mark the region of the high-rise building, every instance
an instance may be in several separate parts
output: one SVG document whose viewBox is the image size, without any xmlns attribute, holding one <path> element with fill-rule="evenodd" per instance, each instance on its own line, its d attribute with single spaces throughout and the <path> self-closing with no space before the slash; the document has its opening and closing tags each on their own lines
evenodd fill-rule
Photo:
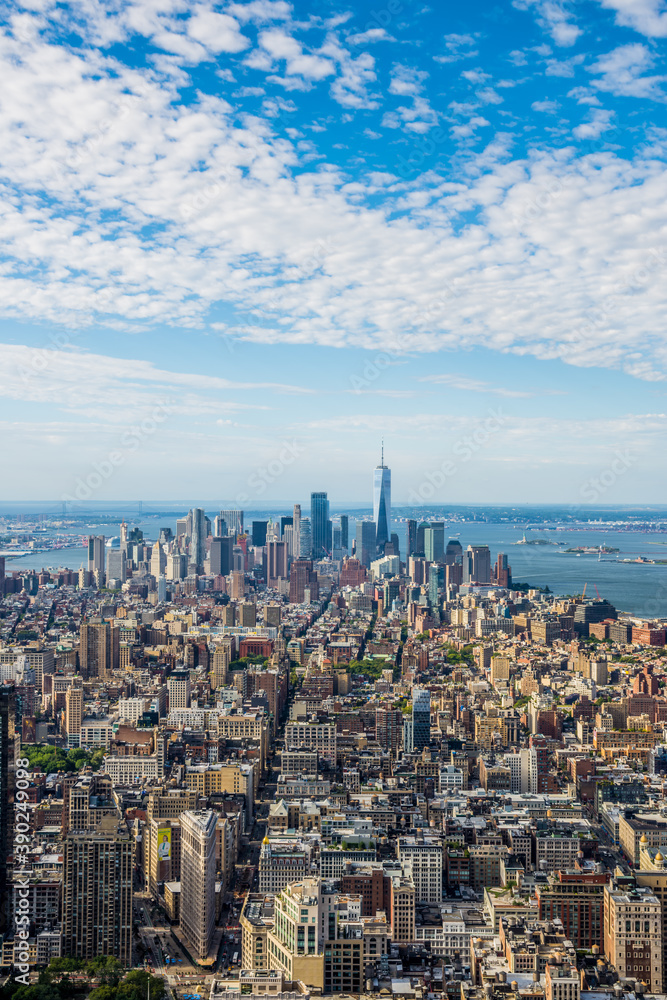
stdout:
<svg viewBox="0 0 667 1000">
<path fill-rule="evenodd" d="M 166 569 L 166 554 L 164 549 L 160 543 L 156 542 L 152 548 L 150 568 L 151 575 L 157 579 L 165 573 Z"/>
<path fill-rule="evenodd" d="M 224 537 L 228 535 L 227 522 L 219 513 L 214 519 L 213 526 L 213 536 L 219 538 Z"/>
<path fill-rule="evenodd" d="M 508 563 L 508 558 L 506 554 L 499 552 L 497 558 L 495 569 L 495 580 L 499 587 L 507 588 L 511 588 L 511 568 Z"/>
<path fill-rule="evenodd" d="M 311 522 L 310 518 L 300 518 L 299 524 L 298 547 L 298 558 L 303 559 L 312 559 L 313 546 Z"/>
<path fill-rule="evenodd" d="M 329 521 L 329 504 L 327 492 L 312 492 L 311 497 L 311 517 L 312 539 L 312 558 L 317 559 L 325 557 L 330 551 L 330 545 L 327 547 L 327 525 Z"/>
<path fill-rule="evenodd" d="M 7 861 L 12 852 L 12 821 L 14 809 L 14 771 L 16 730 L 15 729 L 16 709 L 15 690 L 13 685 L 3 684 L 0 688 L 0 902 L 3 908 L 0 912 L 0 927 L 6 928 L 8 921 L 8 914 L 3 907 L 8 904 L 7 881 Z"/>
<path fill-rule="evenodd" d="M 406 523 L 406 560 L 417 551 L 417 521 L 409 518 Z"/>
<path fill-rule="evenodd" d="M 356 523 L 356 557 L 362 565 L 368 569 L 376 554 L 376 527 L 374 521 L 362 521 L 358 520 Z"/>
<path fill-rule="evenodd" d="M 204 510 L 200 508 L 192 508 L 188 515 L 188 526 L 190 542 L 189 545 L 189 562 L 198 568 L 203 567 L 206 554 L 207 520 Z"/>
<path fill-rule="evenodd" d="M 417 900 L 437 904 L 442 903 L 443 885 L 443 852 L 441 839 L 434 837 L 420 836 L 401 837 L 398 840 L 398 854 L 400 862 L 409 862 Z"/>
<path fill-rule="evenodd" d="M 384 546 L 391 538 L 391 471 L 384 463 L 383 448 L 382 451 L 381 462 L 373 471 L 373 514 L 376 536 L 376 546 L 378 551 L 384 551 Z"/>
<path fill-rule="evenodd" d="M 95 619 L 81 625 L 80 630 L 79 656 L 81 675 L 85 680 L 95 678 L 108 678 L 114 670 L 119 668 L 119 629 L 100 619 Z"/>
<path fill-rule="evenodd" d="M 287 546 L 285 541 L 273 541 L 268 543 L 267 550 L 267 585 L 271 587 L 277 586 L 278 579 L 288 579 L 288 572 L 287 568 L 288 560 Z"/>
<path fill-rule="evenodd" d="M 450 539 L 446 546 L 445 555 L 445 562 L 447 565 L 462 564 L 463 558 L 463 550 L 460 542 L 456 539 Z"/>
<path fill-rule="evenodd" d="M 132 964 L 132 920 L 133 854 L 134 840 L 126 825 L 113 815 L 104 816 L 96 829 L 82 831 L 70 830 L 64 840 L 62 936 L 63 953 L 86 961 L 101 955 L 113 955 L 126 967 Z"/>
<path fill-rule="evenodd" d="M 427 561 L 440 563 L 444 562 L 445 557 L 444 534 L 444 522 L 433 522 L 424 530 L 424 550 Z"/>
<path fill-rule="evenodd" d="M 649 993 L 662 993 L 662 926 L 660 901 L 649 886 L 623 887 L 613 881 L 604 888 L 604 954 L 617 971 L 621 980 L 629 978 L 645 982 Z"/>
<path fill-rule="evenodd" d="M 252 544 L 256 547 L 260 547 L 266 546 L 268 521 L 252 520 Z"/>
<path fill-rule="evenodd" d="M 189 708 L 191 699 L 191 684 L 189 671 L 178 671 L 173 673 L 168 679 L 169 709 L 170 712 L 178 709 Z"/>
<path fill-rule="evenodd" d="M 279 540 L 282 540 L 284 537 L 285 528 L 288 526 L 293 526 L 294 522 L 294 518 L 293 515 L 284 515 L 280 517 L 279 528 Z"/>
<path fill-rule="evenodd" d="M 244 533 L 244 513 L 242 510 L 234 509 L 232 510 L 221 510 L 219 516 L 226 524 L 227 534 L 231 535 L 235 537 Z"/>
<path fill-rule="evenodd" d="M 427 522 L 422 522 L 417 526 L 416 541 L 416 545 L 415 554 L 425 556 L 425 532 L 431 525 Z"/>
<path fill-rule="evenodd" d="M 424 688 L 412 687 L 412 712 L 413 730 L 412 737 L 414 750 L 420 751 L 430 744 L 430 727 L 431 705 L 430 691 Z"/>
<path fill-rule="evenodd" d="M 83 687 L 71 685 L 66 691 L 65 704 L 65 730 L 67 737 L 68 747 L 78 747 L 80 744 L 80 737 L 83 714 Z"/>
<path fill-rule="evenodd" d="M 463 563 L 463 584 L 487 584 L 491 583 L 491 558 L 488 546 L 482 545 L 469 545 L 464 554 Z"/>
<path fill-rule="evenodd" d="M 293 552 L 289 554 L 296 558 L 301 557 L 300 539 L 301 525 L 301 508 L 300 504 L 295 504 L 293 508 L 292 541 Z M 310 551 L 306 557 L 310 558 Z"/>
<path fill-rule="evenodd" d="M 308 594 L 310 602 L 317 601 L 319 594 L 317 573 L 313 571 L 313 561 L 306 559 L 299 559 L 292 562 L 290 573 L 290 586 L 289 603 L 304 603 Z"/>
<path fill-rule="evenodd" d="M 343 514 L 340 517 L 341 543 L 342 550 L 349 550 L 349 516 Z"/>
<path fill-rule="evenodd" d="M 216 834 L 217 814 L 213 811 L 192 810 L 182 813 L 180 817 L 181 837 L 181 899 L 180 926 L 198 959 L 205 960 L 212 945 L 215 921 Z"/>
<path fill-rule="evenodd" d="M 217 576 L 227 576 L 231 572 L 233 559 L 233 539 L 230 535 L 229 536 L 214 537 L 211 542 L 209 557 L 210 561 L 210 574 Z"/>
<path fill-rule="evenodd" d="M 96 571 L 102 574 L 105 572 L 105 558 L 106 554 L 105 541 L 105 536 L 88 536 L 88 572 L 94 572 Z"/>
<path fill-rule="evenodd" d="M 390 706 L 378 706 L 376 710 L 376 740 L 383 749 L 396 756 L 400 747 L 403 727 L 403 714 L 400 709 Z"/>
<path fill-rule="evenodd" d="M 107 581 L 115 580 L 121 583 L 126 582 L 127 576 L 127 565 L 126 552 L 122 549 L 110 549 L 107 556 Z"/>
</svg>

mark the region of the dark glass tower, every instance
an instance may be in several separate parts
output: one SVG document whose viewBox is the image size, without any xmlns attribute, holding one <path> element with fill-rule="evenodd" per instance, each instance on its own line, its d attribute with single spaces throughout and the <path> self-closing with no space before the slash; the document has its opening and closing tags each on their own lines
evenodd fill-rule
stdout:
<svg viewBox="0 0 667 1000">
<path fill-rule="evenodd" d="M 327 553 L 327 542 L 329 515 L 329 505 L 327 492 L 312 492 L 311 497 L 311 518 L 312 540 L 312 554 L 314 559 L 323 558 Z"/>
<path fill-rule="evenodd" d="M 430 742 L 430 691 L 427 689 L 414 687 L 412 691 L 413 748 L 417 751 L 423 750 Z"/>
</svg>

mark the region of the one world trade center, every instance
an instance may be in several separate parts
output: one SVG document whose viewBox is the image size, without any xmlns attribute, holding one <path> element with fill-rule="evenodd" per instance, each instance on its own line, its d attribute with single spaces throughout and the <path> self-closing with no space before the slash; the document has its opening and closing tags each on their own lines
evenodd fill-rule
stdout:
<svg viewBox="0 0 667 1000">
<path fill-rule="evenodd" d="M 376 531 L 376 544 L 378 552 L 383 552 L 385 543 L 391 540 L 391 471 L 384 463 L 384 455 L 382 446 L 381 462 L 373 471 L 373 513 Z"/>
</svg>

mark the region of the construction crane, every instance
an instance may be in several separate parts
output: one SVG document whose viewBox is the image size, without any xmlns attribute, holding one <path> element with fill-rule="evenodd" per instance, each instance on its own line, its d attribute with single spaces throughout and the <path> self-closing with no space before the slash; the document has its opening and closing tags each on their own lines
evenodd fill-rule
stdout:
<svg viewBox="0 0 667 1000">
<path fill-rule="evenodd" d="M 587 582 L 584 585 L 584 586 L 582 594 L 582 599 L 584 599 L 586 594 Z"/>
</svg>

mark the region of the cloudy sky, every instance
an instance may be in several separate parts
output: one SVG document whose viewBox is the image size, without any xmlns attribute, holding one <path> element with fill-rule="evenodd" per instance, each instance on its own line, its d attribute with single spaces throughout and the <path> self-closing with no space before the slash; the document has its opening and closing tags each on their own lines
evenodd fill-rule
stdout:
<svg viewBox="0 0 667 1000">
<path fill-rule="evenodd" d="M 591 502 L 662 502 L 665 498 L 667 239 L 667 5 L 661 0 L 477 0 L 472 4 L 402 0 L 274 2 L 30 0 L 5 4 L 0 49 L 0 185 L 0 425 L 2 433 L 1 499 L 60 499 L 88 482 L 92 500 L 130 498 L 257 503 L 304 499 L 311 489 L 326 489 L 333 501 L 365 501 L 383 436 L 397 503 L 418 496 L 438 502 Z"/>
</svg>

